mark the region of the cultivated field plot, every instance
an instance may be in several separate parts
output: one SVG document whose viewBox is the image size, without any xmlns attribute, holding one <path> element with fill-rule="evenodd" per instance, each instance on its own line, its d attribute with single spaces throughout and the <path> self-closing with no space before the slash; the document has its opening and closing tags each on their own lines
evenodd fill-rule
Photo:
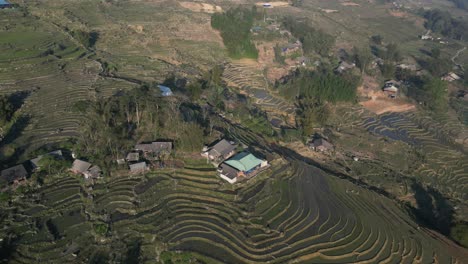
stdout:
<svg viewBox="0 0 468 264">
<path fill-rule="evenodd" d="M 466 257 L 466 251 L 444 242 L 439 238 L 418 227 L 397 204 L 388 199 L 344 181 L 328 177 L 318 169 L 299 163 L 272 167 L 271 177 L 252 181 L 248 185 L 232 187 L 218 178 L 214 169 L 209 167 L 204 160 L 188 162 L 185 169 L 161 171 L 143 176 L 118 178 L 109 183 L 96 185 L 93 190 L 82 191 L 79 182 L 72 178 L 57 179 L 41 188 L 41 202 L 35 205 L 28 197 L 17 203 L 21 209 L 15 215 L 22 217 L 23 221 L 10 221 L 8 227 L 28 230 L 20 240 L 20 249 L 14 256 L 12 263 L 33 263 L 46 259 L 50 263 L 59 263 L 65 261 L 84 261 L 95 252 L 112 248 L 115 255 L 122 254 L 114 251 L 129 238 L 138 237 L 142 240 L 142 256 L 148 260 L 154 260 L 158 254 L 158 246 L 161 242 L 169 249 L 193 252 L 207 257 L 215 262 L 230 263 L 283 263 L 291 261 L 310 263 L 349 263 L 354 262 L 371 263 L 382 262 L 397 263 L 430 262 L 435 258 L 441 263 L 454 263 Z M 92 227 L 93 223 L 106 221 L 115 239 L 104 237 L 96 234 Z M 56 228 L 51 230 L 49 220 Z"/>
<path fill-rule="evenodd" d="M 466 205 L 468 189 L 468 158 L 465 147 L 459 143 L 466 141 L 466 127 L 457 119 L 449 114 L 441 114 L 434 118 L 420 112 L 394 113 L 388 113 L 381 115 L 376 115 L 367 111 L 361 107 L 347 107 L 341 120 L 343 133 L 349 133 L 353 137 L 364 138 L 368 137 L 364 130 L 390 143 L 395 142 L 403 143 L 408 147 L 404 147 L 400 145 L 392 147 L 378 146 L 391 151 L 386 155 L 374 146 L 366 146 L 362 148 L 357 144 L 354 149 L 351 143 L 346 143 L 349 151 L 361 149 L 370 153 L 369 160 L 379 159 L 382 166 L 386 165 L 392 167 L 398 171 L 404 171 L 411 166 L 410 177 L 416 177 L 419 181 L 435 188 L 453 201 Z M 416 159 L 412 164 L 399 160 L 404 157 L 410 158 Z M 418 158 L 413 154 L 407 152 L 412 150 L 423 154 L 423 158 Z M 463 218 L 467 213 L 462 206 L 458 214 Z M 375 175 L 377 179 L 385 177 L 382 170 L 380 174 Z M 364 178 L 370 175 L 355 175 Z M 399 157 L 392 156 L 399 153 Z M 386 181 L 382 179 L 380 183 Z"/>
</svg>

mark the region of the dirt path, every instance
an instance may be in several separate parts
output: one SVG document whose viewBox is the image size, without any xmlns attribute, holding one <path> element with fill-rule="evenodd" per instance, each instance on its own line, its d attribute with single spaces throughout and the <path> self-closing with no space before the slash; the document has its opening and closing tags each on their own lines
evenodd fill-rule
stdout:
<svg viewBox="0 0 468 264">
<path fill-rule="evenodd" d="M 456 53 L 451 59 L 454 64 L 459 67 L 463 70 L 464 70 L 463 65 L 459 64 L 455 61 L 458 56 L 459 58 L 459 55 L 467 49 L 467 47 L 463 47 L 463 48 L 457 51 Z"/>
</svg>

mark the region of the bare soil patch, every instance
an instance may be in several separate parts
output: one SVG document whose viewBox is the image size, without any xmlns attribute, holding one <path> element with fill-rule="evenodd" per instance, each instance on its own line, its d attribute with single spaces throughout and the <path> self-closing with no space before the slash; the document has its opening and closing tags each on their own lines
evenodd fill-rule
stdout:
<svg viewBox="0 0 468 264">
<path fill-rule="evenodd" d="M 360 6 L 360 4 L 352 2 L 342 2 L 341 5 L 346 6 Z"/>
<path fill-rule="evenodd" d="M 390 10 L 389 13 L 391 16 L 395 17 L 404 18 L 408 17 L 408 13 L 406 12 L 398 11 L 394 11 Z"/>
<path fill-rule="evenodd" d="M 194 12 L 201 12 L 210 13 L 221 12 L 224 10 L 219 6 L 206 3 L 185 2 L 180 2 L 179 4 L 183 7 L 190 10 Z"/>
<path fill-rule="evenodd" d="M 367 109 L 379 115 L 384 113 L 391 112 L 404 112 L 411 111 L 416 109 L 415 105 L 406 101 L 405 99 L 401 98 L 392 99 L 380 89 L 380 84 L 373 78 L 368 76 L 364 76 L 363 85 L 358 88 L 358 93 L 361 98 L 365 98 L 368 99 L 359 103 Z"/>
</svg>

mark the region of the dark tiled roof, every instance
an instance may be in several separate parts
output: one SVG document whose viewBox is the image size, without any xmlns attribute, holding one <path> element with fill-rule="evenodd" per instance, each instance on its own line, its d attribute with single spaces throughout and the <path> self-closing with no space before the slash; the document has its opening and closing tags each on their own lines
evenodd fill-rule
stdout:
<svg viewBox="0 0 468 264">
<path fill-rule="evenodd" d="M 239 171 L 232 167 L 224 163 L 220 166 L 220 167 L 222 171 L 222 174 L 231 179 L 232 179 L 236 178 Z"/>
<path fill-rule="evenodd" d="M 1 175 L 2 179 L 4 179 L 9 182 L 12 182 L 19 179 L 26 178 L 28 174 L 24 166 L 20 164 L 10 168 L 1 171 Z"/>
<path fill-rule="evenodd" d="M 236 148 L 236 146 L 231 144 L 231 143 L 224 139 L 222 140 L 213 146 L 209 152 L 209 155 L 214 156 L 225 156 L 231 152 Z"/>
</svg>

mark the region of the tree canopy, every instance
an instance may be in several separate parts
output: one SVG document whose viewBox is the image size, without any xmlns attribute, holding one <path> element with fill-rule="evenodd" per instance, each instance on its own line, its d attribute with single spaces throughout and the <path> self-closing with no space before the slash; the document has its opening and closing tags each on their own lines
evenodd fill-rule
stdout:
<svg viewBox="0 0 468 264">
<path fill-rule="evenodd" d="M 303 50 L 306 55 L 310 55 L 314 53 L 319 54 L 323 56 L 328 56 L 331 49 L 335 43 L 335 38 L 332 36 L 320 30 L 315 29 L 304 22 L 298 22 L 295 18 L 291 17 L 287 17 L 283 22 L 284 27 L 289 30 L 293 36 L 301 41 L 303 45 Z"/>
<path fill-rule="evenodd" d="M 425 25 L 426 28 L 431 30 L 434 32 L 439 33 L 447 37 L 459 40 L 463 39 L 468 37 L 468 22 L 464 20 L 460 19 L 456 19 L 452 17 L 450 13 L 446 11 L 442 11 L 438 9 L 433 9 L 435 10 L 430 10 L 425 12 L 423 16 L 426 20 Z"/>
<path fill-rule="evenodd" d="M 231 9 L 226 12 L 213 14 L 211 18 L 211 26 L 215 29 L 219 30 L 229 54 L 233 58 L 240 58 L 244 57 L 257 59 L 258 55 L 258 52 L 254 44 L 251 40 L 251 34 L 250 30 L 252 27 L 257 13 L 256 6 L 249 10 L 249 9 L 239 7 L 237 8 Z"/>
</svg>

